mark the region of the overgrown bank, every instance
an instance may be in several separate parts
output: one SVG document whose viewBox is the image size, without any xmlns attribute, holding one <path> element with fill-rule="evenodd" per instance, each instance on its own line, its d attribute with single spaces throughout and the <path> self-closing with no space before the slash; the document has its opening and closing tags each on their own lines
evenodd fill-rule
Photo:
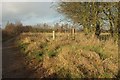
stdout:
<svg viewBox="0 0 120 80">
<path fill-rule="evenodd" d="M 62 34 L 58 33 L 55 35 L 57 35 L 55 40 L 52 40 L 52 34 L 46 33 L 38 33 L 40 34 L 25 35 L 21 35 L 18 42 L 19 46 L 20 47 L 22 52 L 27 56 L 30 61 L 31 59 L 33 63 L 28 62 L 28 65 L 32 65 L 31 69 L 32 68 L 36 68 L 37 73 L 38 75 L 41 70 L 41 67 L 46 70 L 43 71 L 44 76 L 43 74 L 41 77 L 46 77 L 67 78 L 111 78 L 116 77 L 118 69 L 118 47 L 117 45 L 112 39 L 105 42 L 99 41 L 97 38 L 89 36 L 90 35 L 85 36 L 83 33 L 79 34 L 76 34 L 75 39 L 75 40 L 72 39 L 70 35 L 66 33 Z"/>
</svg>

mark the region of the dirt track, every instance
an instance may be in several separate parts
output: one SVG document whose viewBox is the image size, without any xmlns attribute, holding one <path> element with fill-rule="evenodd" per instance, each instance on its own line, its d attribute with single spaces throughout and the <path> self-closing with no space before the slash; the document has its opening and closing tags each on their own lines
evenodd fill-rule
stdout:
<svg viewBox="0 0 120 80">
<path fill-rule="evenodd" d="M 2 78 L 28 78 L 32 76 L 33 70 L 28 70 L 27 66 L 24 64 L 25 60 L 25 59 L 24 55 L 21 54 L 18 47 L 14 44 L 14 39 L 11 39 L 11 40 L 4 42 L 3 41 L 2 48 Z"/>
</svg>

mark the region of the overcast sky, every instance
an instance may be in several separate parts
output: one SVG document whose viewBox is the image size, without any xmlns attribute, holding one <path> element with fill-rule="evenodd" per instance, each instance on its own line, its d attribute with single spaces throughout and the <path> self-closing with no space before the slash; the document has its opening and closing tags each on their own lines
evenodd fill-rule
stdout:
<svg viewBox="0 0 120 80">
<path fill-rule="evenodd" d="M 56 11 L 54 7 L 52 7 L 54 3 L 55 4 L 57 3 L 45 2 L 3 2 L 2 5 L 2 22 L 4 26 L 8 21 L 13 22 L 20 21 L 24 24 L 26 25 L 27 24 L 33 25 L 41 23 L 54 23 L 58 21 L 64 17 Z"/>
</svg>

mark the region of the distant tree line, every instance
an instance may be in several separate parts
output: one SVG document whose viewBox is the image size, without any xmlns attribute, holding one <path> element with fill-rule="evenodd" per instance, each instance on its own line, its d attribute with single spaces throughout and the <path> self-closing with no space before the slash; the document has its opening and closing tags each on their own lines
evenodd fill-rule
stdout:
<svg viewBox="0 0 120 80">
<path fill-rule="evenodd" d="M 75 29 L 76 27 L 75 32 L 79 32 L 83 31 L 84 33 L 84 29 L 81 27 L 77 25 L 78 26 L 74 25 L 70 25 L 66 23 L 67 24 L 61 24 L 57 23 L 52 26 L 49 25 L 45 23 L 43 24 L 38 24 L 34 26 L 29 25 L 25 26 L 23 26 L 23 24 L 19 22 L 18 22 L 14 24 L 15 23 L 10 23 L 8 22 L 5 27 L 5 28 L 0 30 L 2 30 L 2 39 L 3 41 L 13 37 L 17 36 L 22 33 L 25 32 L 30 32 L 35 33 L 39 32 L 42 33 L 46 32 L 47 33 L 51 33 L 54 29 L 55 32 L 66 33 L 70 33 L 72 28 L 74 27 Z M 110 30 L 103 30 L 102 28 L 101 32 L 110 32 Z"/>
<path fill-rule="evenodd" d="M 56 32 L 62 32 L 60 33 L 65 32 L 70 32 L 72 26 L 68 25 L 69 24 L 64 24 L 60 25 L 59 23 L 54 24 L 54 26 L 51 26 L 45 23 L 43 24 L 38 24 L 34 26 L 29 25 L 25 26 L 23 26 L 23 24 L 19 22 L 18 22 L 14 24 L 15 23 L 10 23 L 8 22 L 5 27 L 6 28 L 2 29 L 2 39 L 5 40 L 6 40 L 13 37 L 17 36 L 22 33 L 24 32 L 28 32 L 37 33 L 37 32 L 44 33 L 45 32 L 50 33 L 54 30 Z"/>
</svg>

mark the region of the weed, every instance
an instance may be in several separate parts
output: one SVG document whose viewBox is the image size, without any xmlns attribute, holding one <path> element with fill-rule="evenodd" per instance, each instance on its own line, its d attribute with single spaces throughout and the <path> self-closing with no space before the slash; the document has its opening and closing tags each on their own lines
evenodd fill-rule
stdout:
<svg viewBox="0 0 120 80">
<path fill-rule="evenodd" d="M 33 55 L 34 58 L 38 60 L 42 60 L 43 59 L 43 55 L 44 55 L 43 51 L 36 51 L 32 52 L 31 58 Z"/>
<path fill-rule="evenodd" d="M 111 78 L 113 76 L 109 73 L 105 73 L 101 75 L 101 77 L 106 78 Z"/>
<path fill-rule="evenodd" d="M 45 48 L 47 45 L 47 43 L 43 43 L 43 42 L 39 44 L 40 49 L 41 48 Z"/>
<path fill-rule="evenodd" d="M 52 50 L 50 51 L 48 51 L 48 55 L 49 57 L 53 57 L 56 56 L 57 52 L 58 51 Z"/>
<path fill-rule="evenodd" d="M 96 52 L 100 57 L 103 61 L 105 58 L 106 60 L 107 56 L 104 52 L 104 51 L 101 46 L 86 46 L 82 47 L 83 49 Z"/>
<path fill-rule="evenodd" d="M 29 43 L 21 43 L 23 44 L 19 44 L 20 49 L 21 47 L 21 52 L 25 52 L 26 48 L 28 47 Z"/>
<path fill-rule="evenodd" d="M 105 54 L 103 49 L 99 46 L 93 46 L 92 49 L 92 51 L 94 51 L 99 55 L 102 60 L 106 59 L 107 57 L 107 55 Z"/>
</svg>

